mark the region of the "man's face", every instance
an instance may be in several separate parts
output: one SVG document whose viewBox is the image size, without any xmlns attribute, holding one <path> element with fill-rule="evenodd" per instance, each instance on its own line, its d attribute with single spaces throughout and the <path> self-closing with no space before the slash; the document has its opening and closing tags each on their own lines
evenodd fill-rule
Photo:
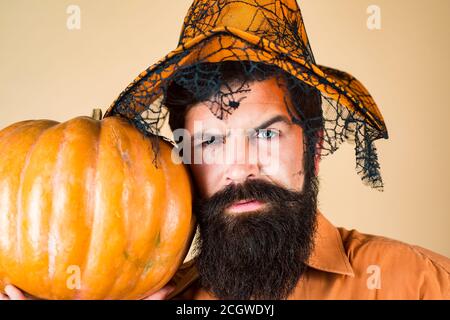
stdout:
<svg viewBox="0 0 450 320">
<path fill-rule="evenodd" d="M 186 114 L 185 127 L 192 137 L 197 137 L 192 144 L 192 155 L 200 149 L 204 156 L 214 160 L 209 164 L 204 162 L 191 165 L 192 172 L 201 196 L 207 198 L 228 185 L 241 183 L 248 179 L 259 179 L 274 183 L 296 191 L 301 191 L 304 179 L 303 166 L 303 132 L 301 127 L 292 123 L 286 106 L 291 107 L 289 98 L 283 87 L 279 86 L 279 79 L 272 78 L 263 81 L 249 83 L 242 92 L 234 93 L 232 99 L 239 102 L 239 107 L 223 120 L 219 119 L 210 112 L 209 102 L 201 102 L 191 107 Z M 237 212 L 255 209 L 262 204 L 255 203 L 244 206 L 234 206 L 230 211 Z M 251 159 L 250 155 L 262 155 Z"/>
<path fill-rule="evenodd" d="M 291 293 L 306 268 L 306 262 L 312 250 L 316 219 L 317 179 L 309 170 L 305 176 L 303 135 L 301 127 L 291 123 L 289 96 L 277 78 L 250 83 L 239 90 L 230 89 L 233 94 L 229 95 L 226 90 L 222 90 L 221 97 L 239 107 L 221 121 L 210 111 L 211 101 L 196 104 L 188 110 L 184 124 L 194 141 L 191 154 L 201 151 L 201 159 L 209 162 L 198 161 L 190 166 L 199 192 L 194 201 L 194 210 L 197 216 L 200 232 L 196 247 L 196 264 L 203 287 L 217 297 L 223 299 L 284 299 Z"/>
</svg>

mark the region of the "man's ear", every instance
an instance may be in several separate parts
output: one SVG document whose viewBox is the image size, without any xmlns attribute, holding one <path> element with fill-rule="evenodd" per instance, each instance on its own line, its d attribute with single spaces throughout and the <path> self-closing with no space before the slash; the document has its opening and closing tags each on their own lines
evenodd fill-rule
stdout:
<svg viewBox="0 0 450 320">
<path fill-rule="evenodd" d="M 319 166 L 321 158 L 321 151 L 323 147 L 323 141 L 324 133 L 323 129 L 321 129 L 317 131 L 317 137 L 318 137 L 315 150 L 314 162 L 315 168 L 315 175 L 318 176 L 319 170 Z"/>
</svg>

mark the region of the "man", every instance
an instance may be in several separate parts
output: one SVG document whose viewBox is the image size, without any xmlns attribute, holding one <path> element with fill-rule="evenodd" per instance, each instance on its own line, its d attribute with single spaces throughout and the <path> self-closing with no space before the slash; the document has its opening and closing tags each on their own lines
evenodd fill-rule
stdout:
<svg viewBox="0 0 450 320">
<path fill-rule="evenodd" d="M 232 153 L 237 143 L 233 139 L 245 140 L 230 162 L 222 161 L 194 163 L 190 166 L 199 194 L 195 208 L 200 229 L 196 258 L 184 265 L 174 279 L 177 287 L 170 297 L 185 299 L 414 299 L 449 298 L 449 260 L 424 249 L 381 237 L 367 235 L 334 227 L 317 209 L 318 173 L 323 123 L 316 121 L 320 111 L 320 102 L 316 92 L 298 83 L 302 90 L 295 90 L 288 84 L 294 80 L 284 72 L 263 65 L 253 64 L 253 73 L 246 63 L 224 62 L 219 65 L 217 75 L 205 78 L 208 83 L 217 83 L 209 93 L 207 89 L 202 90 L 203 97 L 197 101 L 191 85 L 184 88 L 176 83 L 182 82 L 176 76 L 168 92 L 165 103 L 172 112 L 178 111 L 177 116 L 171 116 L 169 122 L 173 129 L 186 128 L 189 137 L 202 137 L 191 146 L 191 156 L 200 147 L 205 158 L 210 154 Z M 239 101 L 239 107 L 224 119 L 217 118 L 211 111 L 214 101 L 233 92 L 233 101 Z M 280 151 L 278 157 L 265 164 L 248 160 L 253 148 L 267 149 L 276 142 Z M 197 72 L 203 73 L 212 66 L 205 65 L 194 70 L 183 71 L 181 76 L 190 78 Z M 303 112 L 298 125 L 290 119 L 297 112 Z M 274 161 L 278 161 L 278 170 L 271 170 Z"/>
<path fill-rule="evenodd" d="M 295 0 L 270 0 L 218 1 L 198 0 L 193 3 L 185 19 L 178 48 L 144 72 L 121 94 L 108 113 L 130 118 L 145 131 L 159 132 L 165 116 L 165 106 L 170 110 L 169 123 L 182 149 L 183 158 L 190 166 L 197 190 L 194 209 L 199 222 L 199 236 L 194 259 L 182 266 L 173 280 L 176 287 L 168 298 L 201 299 L 445 299 L 450 298 L 450 264 L 448 259 L 424 249 L 392 240 L 334 227 L 317 209 L 318 173 L 320 157 L 334 152 L 342 141 L 347 140 L 355 144 L 357 170 L 364 183 L 378 190 L 383 188 L 374 140 L 389 137 L 383 118 L 371 96 L 360 82 L 345 72 L 317 65 L 310 48 L 299 7 Z M 260 152 L 269 156 L 251 158 Z M 182 135 L 176 133 L 182 128 L 186 131 Z"/>
<path fill-rule="evenodd" d="M 203 100 L 197 101 L 191 90 L 178 85 L 180 75 L 174 79 L 174 85 L 169 89 L 165 105 L 184 117 L 174 116 L 169 119 L 172 129 L 186 128 L 188 137 L 193 137 L 193 143 L 184 143 L 183 149 L 191 148 L 190 155 L 201 152 L 201 161 L 191 164 L 191 170 L 198 189 L 198 194 L 194 211 L 198 218 L 200 229 L 199 255 L 196 259 L 203 284 L 223 299 L 284 299 L 292 290 L 303 273 L 313 245 L 313 239 L 316 223 L 316 211 L 317 183 L 316 170 L 318 159 L 315 149 L 318 145 L 318 126 L 316 134 L 305 135 L 303 127 L 292 122 L 291 115 L 301 110 L 309 110 L 307 119 L 313 119 L 320 115 L 320 94 L 304 91 L 299 104 L 295 105 L 288 89 L 288 83 L 296 80 L 266 65 L 253 65 L 253 71 L 248 72 L 249 63 L 223 62 L 216 73 L 212 73 L 207 82 L 218 84 L 202 90 Z M 233 93 L 232 102 L 239 102 L 239 107 L 224 119 L 218 119 L 210 110 L 211 102 Z M 184 71 L 182 77 L 197 73 L 198 69 Z M 205 71 L 212 66 L 205 65 L 200 68 Z M 255 155 L 253 162 L 250 155 Z"/>
<path fill-rule="evenodd" d="M 169 123 L 179 144 L 183 158 L 190 167 L 197 191 L 194 208 L 199 224 L 199 235 L 194 259 L 183 265 L 173 279 L 174 291 L 167 287 L 148 298 L 208 299 L 450 299 L 450 264 L 449 259 L 419 247 L 380 237 L 334 227 L 320 212 L 317 205 L 319 163 L 321 156 L 334 152 L 342 141 L 349 140 L 355 144 L 358 172 L 365 183 L 379 190 L 383 187 L 373 140 L 387 137 L 387 130 L 380 112 L 367 90 L 353 77 L 341 71 L 317 65 L 308 42 L 299 8 L 294 0 L 234 0 L 220 1 L 196 0 L 192 6 L 185 20 L 179 47 L 164 59 L 141 74 L 122 94 L 106 115 L 118 115 L 129 118 L 142 130 L 158 133 L 165 119 L 165 107 L 170 111 Z M 7 291 L 12 298 L 23 298 L 15 288 L 9 287 Z"/>
</svg>

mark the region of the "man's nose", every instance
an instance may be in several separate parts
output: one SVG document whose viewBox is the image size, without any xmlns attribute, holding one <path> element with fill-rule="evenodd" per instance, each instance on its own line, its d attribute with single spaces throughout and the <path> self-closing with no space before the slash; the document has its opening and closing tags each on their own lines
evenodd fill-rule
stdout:
<svg viewBox="0 0 450 320">
<path fill-rule="evenodd" d="M 248 179 L 257 178 L 259 171 L 259 167 L 258 162 L 254 154 L 254 148 L 249 141 L 248 137 L 241 137 L 237 139 L 233 139 L 232 143 L 227 143 L 226 152 L 226 161 L 225 165 L 227 166 L 226 173 L 226 177 L 227 183 L 242 183 Z"/>
</svg>

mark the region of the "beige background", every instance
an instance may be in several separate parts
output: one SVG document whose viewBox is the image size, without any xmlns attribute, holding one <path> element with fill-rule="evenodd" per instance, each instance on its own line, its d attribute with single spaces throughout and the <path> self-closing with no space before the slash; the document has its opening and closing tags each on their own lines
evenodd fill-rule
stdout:
<svg viewBox="0 0 450 320">
<path fill-rule="evenodd" d="M 449 134 L 446 127 L 450 118 L 449 88 L 450 60 L 449 22 L 450 18 L 450 0 L 413 1 L 409 0 L 305 0 L 300 2 L 310 41 L 318 63 L 348 71 L 362 81 L 377 101 L 385 117 L 391 140 L 377 142 L 386 192 L 380 193 L 362 185 L 354 170 L 355 162 L 352 146 L 345 144 L 334 156 L 324 159 L 321 169 L 321 181 L 320 208 L 333 223 L 365 232 L 383 235 L 426 247 L 450 257 L 449 209 L 450 153 Z M 94 107 L 106 108 L 136 75 L 163 56 L 176 46 L 183 18 L 190 4 L 191 0 L 79 0 L 75 1 L 55 0 L 0 0 L 0 128 L 23 119 L 48 118 L 62 121 L 80 115 L 89 115 Z M 371 31 L 366 28 L 367 8 L 371 3 L 381 7 L 382 21 L 381 30 Z M 76 31 L 66 29 L 67 7 L 71 3 L 81 7 L 81 29 Z"/>
</svg>

